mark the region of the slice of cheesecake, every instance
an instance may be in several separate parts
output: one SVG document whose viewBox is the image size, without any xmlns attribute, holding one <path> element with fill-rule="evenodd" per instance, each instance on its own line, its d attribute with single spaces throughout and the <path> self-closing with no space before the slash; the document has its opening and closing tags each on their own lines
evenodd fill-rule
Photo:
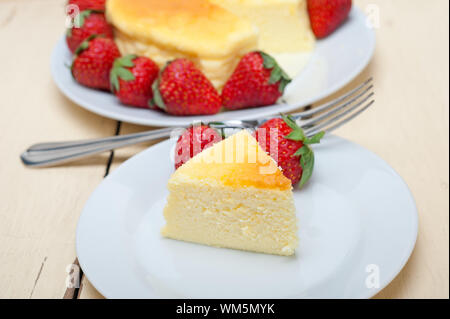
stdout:
<svg viewBox="0 0 450 319">
<path fill-rule="evenodd" d="M 163 236 L 175 239 L 219 247 L 231 248 L 278 255 L 293 255 L 297 244 L 297 227 L 291 182 L 282 173 L 272 158 L 261 148 L 256 140 L 245 129 L 199 153 L 175 171 L 168 183 L 169 194 L 164 211 L 166 224 L 162 231 Z"/>
<path fill-rule="evenodd" d="M 107 0 L 106 5 L 106 16 L 115 29 L 115 40 L 122 54 L 136 54 L 150 57 L 161 67 L 168 61 L 178 58 L 187 58 L 191 60 L 200 68 L 216 87 L 223 85 L 242 56 L 246 53 L 257 48 L 258 39 L 257 30 L 250 22 L 207 0 Z"/>
</svg>

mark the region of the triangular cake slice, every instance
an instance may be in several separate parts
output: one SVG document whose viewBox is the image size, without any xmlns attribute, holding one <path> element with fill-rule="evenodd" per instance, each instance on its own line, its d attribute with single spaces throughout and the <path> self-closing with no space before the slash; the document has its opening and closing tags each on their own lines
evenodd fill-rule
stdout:
<svg viewBox="0 0 450 319">
<path fill-rule="evenodd" d="M 163 235 L 170 238 L 214 246 L 252 251 L 271 254 L 286 255 L 294 254 L 297 243 L 297 228 L 291 181 L 282 174 L 274 161 L 259 145 L 253 136 L 247 130 L 242 130 L 198 154 L 175 171 L 168 183 L 169 194 L 164 211 L 166 224 L 162 231 Z"/>
</svg>

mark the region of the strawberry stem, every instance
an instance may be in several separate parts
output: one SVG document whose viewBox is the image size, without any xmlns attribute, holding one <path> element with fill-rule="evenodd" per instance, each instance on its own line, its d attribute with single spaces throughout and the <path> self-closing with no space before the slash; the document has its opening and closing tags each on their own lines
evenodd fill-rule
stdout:
<svg viewBox="0 0 450 319">
<path fill-rule="evenodd" d="M 154 98 L 149 101 L 149 106 L 151 106 L 155 105 L 163 110 L 166 110 L 166 106 L 162 97 L 161 93 L 159 89 L 160 83 L 160 81 L 162 74 L 169 64 L 175 61 L 176 60 L 172 60 L 167 62 L 163 68 L 161 69 L 157 78 L 153 83 L 152 85 L 153 97 Z"/>
<path fill-rule="evenodd" d="M 150 106 L 155 105 L 163 110 L 166 110 L 166 107 L 160 92 L 159 88 L 160 80 L 160 76 L 158 76 L 158 78 L 153 82 L 152 86 L 153 94 L 153 98 L 149 103 Z"/>
<path fill-rule="evenodd" d="M 284 138 L 296 141 L 301 141 L 303 145 L 293 154 L 300 157 L 300 164 L 302 168 L 302 175 L 299 184 L 299 188 L 302 188 L 305 183 L 309 180 L 312 175 L 315 160 L 314 153 L 312 149 L 309 145 L 319 143 L 325 134 L 326 132 L 322 131 L 309 138 L 305 135 L 303 130 L 296 122 L 294 118 L 290 115 L 281 114 L 281 116 L 285 122 L 292 130 L 288 135 L 284 136 Z"/>
<path fill-rule="evenodd" d="M 263 64 L 264 68 L 269 69 L 271 69 L 271 74 L 268 83 L 271 84 L 279 83 L 279 87 L 278 88 L 281 94 L 283 94 L 284 90 L 288 83 L 292 82 L 290 78 L 287 74 L 278 64 L 274 58 L 268 54 L 262 51 L 256 51 L 259 53 L 263 60 Z"/>
<path fill-rule="evenodd" d="M 125 56 L 117 58 L 114 62 L 110 74 L 110 84 L 112 92 L 116 92 L 120 90 L 120 85 L 119 78 L 125 81 L 131 81 L 135 80 L 135 77 L 131 71 L 127 68 L 136 66 L 133 61 L 137 56 L 133 54 L 130 54 Z"/>
</svg>

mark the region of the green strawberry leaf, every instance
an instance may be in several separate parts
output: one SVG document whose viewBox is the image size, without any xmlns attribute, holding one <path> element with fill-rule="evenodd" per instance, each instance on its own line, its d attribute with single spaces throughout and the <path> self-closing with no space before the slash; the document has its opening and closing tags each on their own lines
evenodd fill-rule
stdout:
<svg viewBox="0 0 450 319">
<path fill-rule="evenodd" d="M 74 22 L 74 27 L 77 28 L 81 28 L 84 24 L 85 20 L 92 12 L 92 10 L 85 10 L 83 11 L 82 11 L 75 17 Z"/>
<path fill-rule="evenodd" d="M 84 24 L 86 19 L 90 14 L 95 13 L 105 13 L 103 12 L 105 11 L 88 9 L 89 10 L 84 10 L 82 11 L 72 19 L 73 25 L 73 27 L 69 28 L 68 28 L 66 33 L 67 37 L 71 37 L 72 33 L 72 28 L 81 28 Z"/>
<path fill-rule="evenodd" d="M 110 76 L 110 83 L 111 89 L 113 93 L 118 91 L 120 88 L 120 86 L 117 74 L 112 70 L 111 69 Z"/>
<path fill-rule="evenodd" d="M 284 70 L 280 68 L 281 72 L 281 75 L 283 79 L 289 80 L 290 83 L 291 80 L 289 76 Z"/>
<path fill-rule="evenodd" d="M 296 130 L 299 128 L 292 116 L 288 114 L 288 115 L 281 113 L 280 114 L 280 115 L 285 122 L 291 129 Z"/>
<path fill-rule="evenodd" d="M 89 9 L 88 10 L 84 10 L 79 13 L 74 19 L 74 27 L 79 28 L 81 28 L 84 24 L 86 18 L 89 17 L 90 14 L 95 13 L 103 13 L 105 12 L 101 10 L 97 10 Z"/>
<path fill-rule="evenodd" d="M 286 115 L 282 114 L 282 117 L 285 122 L 292 130 L 289 134 L 285 136 L 285 138 L 296 141 L 304 141 L 306 138 L 303 131 L 297 124 L 294 118 L 290 115 Z"/>
<path fill-rule="evenodd" d="M 271 84 L 279 83 L 279 87 L 278 88 L 281 94 L 283 94 L 285 89 L 286 85 L 292 81 L 285 71 L 281 68 L 273 57 L 262 51 L 256 51 L 259 53 L 263 60 L 263 65 L 265 69 L 271 69 L 271 74 L 268 83 Z"/>
<path fill-rule="evenodd" d="M 75 54 L 78 55 L 83 51 L 87 49 L 89 45 L 89 41 L 87 39 L 83 41 L 78 47 L 75 51 Z"/>
<path fill-rule="evenodd" d="M 174 60 L 170 60 L 160 69 L 159 74 L 156 80 L 152 83 L 153 98 L 151 101 L 152 105 L 155 105 L 165 111 L 167 110 L 166 106 L 163 99 L 159 88 L 162 75 L 165 70 Z"/>
<path fill-rule="evenodd" d="M 303 146 L 297 150 L 294 154 L 294 156 L 300 156 L 306 154 L 308 152 L 308 148 L 304 146 Z"/>
<path fill-rule="evenodd" d="M 285 138 L 296 141 L 303 141 L 305 137 L 304 136 L 303 132 L 300 130 L 293 130 L 292 132 L 285 136 Z"/>
<path fill-rule="evenodd" d="M 166 107 L 160 92 L 159 87 L 160 81 L 160 77 L 159 77 L 153 82 L 152 86 L 153 94 L 153 100 L 150 102 L 153 104 L 164 110 L 166 110 Z"/>
<path fill-rule="evenodd" d="M 292 116 L 290 115 L 281 114 L 281 116 L 285 122 L 292 130 L 288 135 L 284 136 L 284 138 L 296 141 L 302 141 L 303 146 L 298 149 L 292 156 L 300 156 L 300 164 L 302 168 L 302 175 L 299 184 L 300 189 L 309 180 L 312 175 L 315 160 L 313 151 L 309 145 L 319 143 L 323 137 L 325 133 L 322 131 L 309 138 L 305 134 L 303 130 L 296 122 Z"/>
<path fill-rule="evenodd" d="M 258 51 L 260 55 L 263 59 L 263 64 L 264 68 L 269 69 L 270 69 L 276 66 L 277 64 L 275 59 L 271 56 L 262 51 Z"/>
<path fill-rule="evenodd" d="M 74 54 L 70 68 L 71 69 L 72 77 L 73 75 L 73 68 L 74 62 L 80 53 L 81 53 L 89 47 L 89 41 L 97 36 L 98 35 L 93 34 L 84 40 L 77 48 L 74 53 Z"/>
<path fill-rule="evenodd" d="M 132 54 L 117 58 L 114 62 L 110 74 L 110 80 L 112 92 L 116 92 L 120 90 L 120 83 L 119 78 L 125 81 L 131 81 L 135 80 L 135 76 L 133 74 L 128 68 L 134 67 L 135 65 L 133 61 L 137 56 Z"/>
<path fill-rule="evenodd" d="M 282 76 L 282 70 L 280 68 L 276 67 L 274 67 L 271 72 L 271 74 L 268 83 L 270 84 L 274 84 L 280 81 L 280 80 Z"/>
<path fill-rule="evenodd" d="M 308 151 L 305 151 L 305 154 L 303 154 L 300 160 L 300 162 L 302 169 L 302 175 L 299 184 L 299 188 L 302 188 L 310 178 L 312 175 L 315 160 L 313 151 L 312 150 L 309 146 L 305 145 L 304 147 L 306 147 Z"/>
<path fill-rule="evenodd" d="M 93 39 L 97 37 L 99 37 L 100 36 L 96 34 L 92 34 L 83 41 L 74 52 L 75 56 L 77 56 L 78 55 L 89 47 L 89 42 Z"/>
<path fill-rule="evenodd" d="M 208 126 L 225 126 L 225 123 L 224 122 L 216 121 L 211 121 L 213 122 L 208 122 Z"/>
<path fill-rule="evenodd" d="M 115 65 L 123 67 L 134 67 L 135 64 L 134 64 L 133 60 L 137 58 L 137 55 L 133 54 L 129 54 L 128 55 L 118 58 L 115 62 L 114 61 Z"/>
<path fill-rule="evenodd" d="M 320 143 L 320 141 L 323 137 L 326 134 L 324 133 L 326 132 L 322 131 L 309 138 L 307 138 L 303 141 L 305 145 L 306 144 L 315 144 Z"/>
<path fill-rule="evenodd" d="M 126 81 L 131 81 L 135 79 L 135 77 L 131 71 L 125 68 L 121 68 L 123 67 L 116 69 L 117 76 L 123 80 Z"/>
<path fill-rule="evenodd" d="M 288 75 L 282 70 L 281 71 L 281 77 L 279 86 L 279 90 L 282 95 L 284 92 L 285 87 L 292 81 Z"/>
<path fill-rule="evenodd" d="M 279 91 L 282 93 L 284 93 L 285 88 L 290 81 L 286 81 L 283 77 L 279 84 Z"/>
</svg>

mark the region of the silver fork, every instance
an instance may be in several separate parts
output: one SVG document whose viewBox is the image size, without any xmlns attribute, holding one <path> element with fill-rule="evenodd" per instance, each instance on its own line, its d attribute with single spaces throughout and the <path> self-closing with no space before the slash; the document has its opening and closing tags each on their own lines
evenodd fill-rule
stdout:
<svg viewBox="0 0 450 319">
<path fill-rule="evenodd" d="M 21 159 L 25 165 L 37 167 L 48 166 L 65 162 L 127 146 L 159 139 L 171 137 L 175 129 L 172 127 L 159 129 L 133 134 L 86 140 L 65 142 L 60 142 L 42 143 L 33 145 L 21 154 Z M 303 128 L 306 136 L 312 136 L 320 131 L 331 132 L 356 117 L 368 108 L 374 103 L 373 92 L 372 77 L 362 83 L 362 84 L 330 102 L 311 109 L 296 113 L 291 114 L 297 122 L 299 126 Z M 214 122 L 206 123 L 213 127 L 218 129 L 239 128 L 256 128 L 271 118 L 263 118 L 254 120 L 234 120 L 219 122 Z"/>
</svg>

